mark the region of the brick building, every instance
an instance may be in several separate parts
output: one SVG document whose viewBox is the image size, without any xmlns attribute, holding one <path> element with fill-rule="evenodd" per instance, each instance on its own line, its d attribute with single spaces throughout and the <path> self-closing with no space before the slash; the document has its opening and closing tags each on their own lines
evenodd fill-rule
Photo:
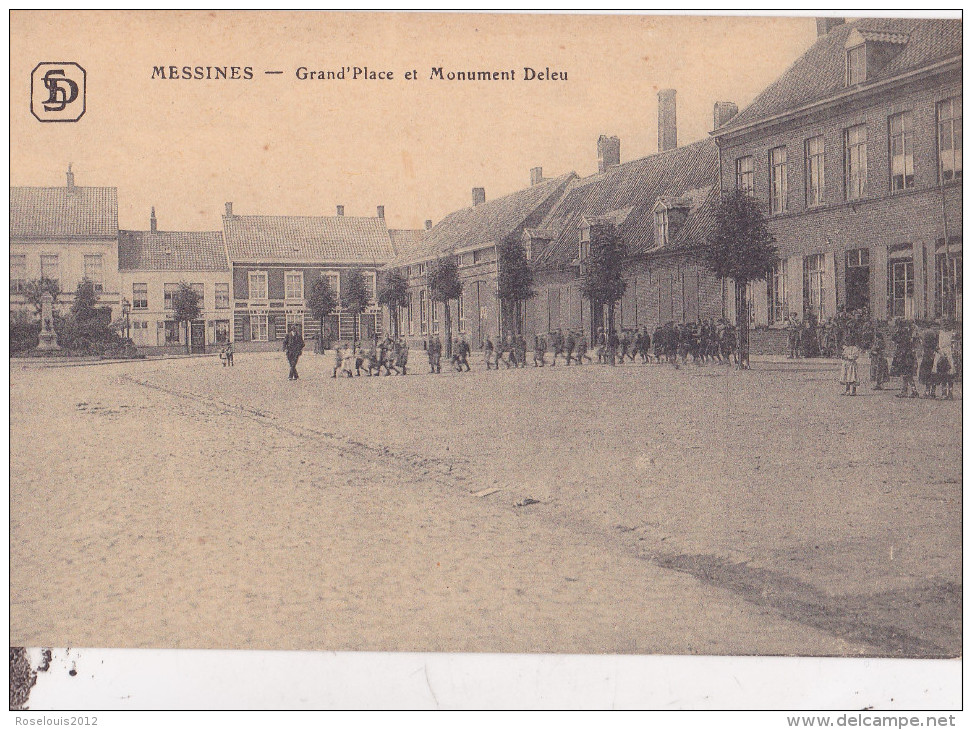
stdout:
<svg viewBox="0 0 972 730">
<path fill-rule="evenodd" d="M 325 320 L 325 338 L 351 340 L 356 329 L 360 339 L 370 339 L 381 332 L 381 320 L 374 298 L 378 270 L 396 255 L 381 207 L 375 217 L 345 216 L 341 205 L 335 216 L 294 216 L 236 215 L 228 202 L 223 221 L 223 232 L 232 273 L 234 340 L 240 349 L 278 349 L 290 325 L 298 325 L 305 339 L 317 338 L 321 326 L 307 310 L 305 299 L 316 277 L 326 277 L 339 297 L 349 270 L 361 269 L 370 285 L 372 304 L 360 315 L 356 325 L 354 315 L 340 308 Z"/>
<path fill-rule="evenodd" d="M 961 131 L 962 26 L 959 20 L 911 19 L 864 19 L 849 23 L 831 19 L 819 22 L 817 42 L 745 109 L 712 132 L 719 149 L 721 187 L 746 189 L 763 204 L 783 261 L 750 291 L 753 323 L 760 327 L 779 328 L 789 312 L 825 320 L 843 306 L 850 310 L 867 307 L 874 318 L 961 319 L 962 182 Z"/>
<path fill-rule="evenodd" d="M 118 205 L 117 188 L 77 186 L 69 166 L 64 187 L 10 187 L 10 305 L 12 310 L 24 308 L 23 290 L 28 281 L 44 278 L 56 280 L 62 292 L 58 299 L 58 308 L 69 307 L 78 284 L 85 277 L 92 281 L 99 298 L 99 306 L 111 307 L 113 318 L 121 314 L 120 286 L 118 268 Z"/>
<path fill-rule="evenodd" d="M 227 342 L 231 336 L 231 276 L 222 231 L 189 232 L 175 231 L 158 231 L 154 207 L 151 214 L 149 230 L 119 230 L 118 245 L 119 273 L 123 298 L 130 306 L 126 327 L 134 343 L 141 351 L 154 354 L 170 351 L 185 351 L 185 327 L 173 319 L 172 297 L 183 281 L 193 287 L 200 296 L 200 317 L 189 324 L 190 349 L 192 353 L 212 352 Z"/>
<path fill-rule="evenodd" d="M 572 172 L 550 180 L 543 178 L 541 168 L 531 170 L 531 186 L 503 197 L 487 202 L 484 188 L 473 188 L 471 206 L 451 213 L 422 236 L 413 239 L 387 267 L 404 271 L 409 283 L 409 305 L 402 310 L 402 329 L 413 346 L 423 347 L 430 337 L 437 334 L 444 337 L 444 304 L 431 301 L 428 286 L 428 267 L 431 262 L 443 256 L 456 256 L 464 295 L 451 303 L 451 320 L 454 324 L 453 335 L 465 335 L 473 348 L 479 348 L 487 335 L 495 337 L 501 330 L 501 313 L 497 293 L 497 273 L 498 247 L 508 240 L 521 238 L 526 230 L 538 225 L 560 199 L 575 176 Z"/>
</svg>

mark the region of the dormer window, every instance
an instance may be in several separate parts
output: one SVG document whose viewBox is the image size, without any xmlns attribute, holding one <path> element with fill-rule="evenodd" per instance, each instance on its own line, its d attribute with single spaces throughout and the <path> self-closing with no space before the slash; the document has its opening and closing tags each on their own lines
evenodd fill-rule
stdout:
<svg viewBox="0 0 972 730">
<path fill-rule="evenodd" d="M 655 226 L 655 246 L 667 246 L 669 241 L 669 212 L 667 208 L 661 208 L 656 210 L 654 214 Z"/>
<path fill-rule="evenodd" d="M 862 43 L 846 50 L 846 84 L 848 87 L 863 83 L 866 79 L 866 45 Z"/>
<path fill-rule="evenodd" d="M 590 234 L 591 230 L 589 225 L 585 225 L 580 228 L 579 258 L 580 262 L 586 260 L 590 255 Z"/>
</svg>

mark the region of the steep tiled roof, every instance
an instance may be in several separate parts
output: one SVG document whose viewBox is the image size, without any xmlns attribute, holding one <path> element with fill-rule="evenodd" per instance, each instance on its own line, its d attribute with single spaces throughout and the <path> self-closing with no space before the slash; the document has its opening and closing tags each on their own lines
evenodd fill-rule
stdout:
<svg viewBox="0 0 972 730">
<path fill-rule="evenodd" d="M 541 250 L 534 261 L 538 267 L 561 266 L 577 258 L 579 235 L 578 227 L 581 221 L 609 220 L 615 223 L 629 255 L 645 253 L 654 247 L 654 208 L 659 198 L 677 199 L 686 196 L 693 201 L 703 199 L 718 183 L 718 153 L 714 141 L 707 139 L 689 145 L 622 164 L 602 173 L 576 181 L 539 227 L 557 232 L 550 244 Z M 687 230 L 698 207 L 691 209 L 689 218 L 678 231 Z M 670 246 L 682 241 L 675 235 Z"/>
<path fill-rule="evenodd" d="M 389 229 L 388 231 L 396 257 L 406 255 L 410 252 L 419 249 L 423 244 L 427 231 L 423 229 Z"/>
<path fill-rule="evenodd" d="M 385 220 L 381 218 L 342 216 L 317 217 L 297 216 L 232 215 L 223 217 L 225 241 L 230 261 L 265 262 L 345 263 L 382 264 L 393 258 L 394 251 Z"/>
<path fill-rule="evenodd" d="M 420 246 L 399 255 L 392 263 L 396 266 L 427 260 L 457 249 L 478 245 L 499 244 L 513 234 L 518 234 L 527 226 L 537 224 L 557 198 L 561 195 L 569 182 L 576 177 L 572 172 L 556 178 L 550 179 L 502 197 L 456 211 L 448 215 L 428 232 Z"/>
<path fill-rule="evenodd" d="M 874 73 L 869 72 L 863 87 L 962 53 L 962 22 L 956 19 L 918 19 L 866 18 L 835 27 L 829 34 L 819 38 L 812 47 L 773 83 L 757 96 L 753 102 L 716 133 L 722 133 L 833 95 L 845 89 L 846 42 L 851 33 L 857 30 L 866 38 L 878 38 L 898 44 L 906 39 L 899 52 L 885 66 Z"/>
<path fill-rule="evenodd" d="M 82 187 L 10 187 L 10 238 L 113 237 L 118 234 L 118 216 L 117 187 Z"/>
<path fill-rule="evenodd" d="M 198 271 L 229 271 L 222 231 L 202 232 L 174 232 L 126 231 L 119 231 L 119 270 L 124 271 L 150 271 L 173 270 Z"/>
</svg>

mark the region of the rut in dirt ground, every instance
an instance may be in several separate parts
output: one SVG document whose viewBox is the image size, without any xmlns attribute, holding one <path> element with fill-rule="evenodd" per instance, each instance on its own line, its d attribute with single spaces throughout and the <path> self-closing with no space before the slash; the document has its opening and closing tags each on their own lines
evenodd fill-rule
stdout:
<svg viewBox="0 0 972 730">
<path fill-rule="evenodd" d="M 940 643 L 951 644 L 952 632 L 949 628 L 932 632 L 937 640 L 914 635 L 893 626 L 894 618 L 914 603 L 936 605 L 945 610 L 938 614 L 961 616 L 961 585 L 952 583 L 929 584 L 919 588 L 859 597 L 829 596 L 812 585 L 786 574 L 731 561 L 711 555 L 693 555 L 651 552 L 639 545 L 633 547 L 639 557 L 661 568 L 691 575 L 704 584 L 730 591 L 748 603 L 773 609 L 787 619 L 821 630 L 838 637 L 874 646 L 874 650 L 861 656 L 924 658 L 952 658 L 960 655 L 960 650 L 946 650 Z M 418 478 L 428 479 L 448 488 L 468 489 L 468 485 L 476 483 L 466 461 L 460 457 L 443 459 L 391 448 L 321 429 L 284 421 L 271 413 L 192 392 L 168 387 L 126 374 L 122 379 L 217 411 L 249 419 L 296 437 L 311 439 L 343 454 L 374 459 L 396 469 L 407 468 Z"/>
</svg>

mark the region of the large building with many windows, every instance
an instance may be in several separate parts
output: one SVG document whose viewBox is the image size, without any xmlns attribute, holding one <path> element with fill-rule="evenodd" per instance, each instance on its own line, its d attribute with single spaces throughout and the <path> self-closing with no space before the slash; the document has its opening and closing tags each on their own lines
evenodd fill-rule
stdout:
<svg viewBox="0 0 972 730">
<path fill-rule="evenodd" d="M 359 339 L 368 340 L 381 333 L 381 319 L 375 298 L 378 270 L 395 256 L 395 249 L 385 221 L 383 208 L 379 206 L 376 217 L 345 216 L 343 206 L 338 206 L 336 216 L 293 216 L 237 215 L 232 208 L 228 202 L 222 224 L 228 258 L 232 269 L 233 341 L 242 349 L 278 349 L 289 327 L 296 325 L 307 340 L 321 335 L 320 323 L 307 308 L 306 298 L 316 278 L 325 277 L 339 299 L 349 271 L 356 268 L 362 271 L 371 294 L 371 303 L 357 316 L 340 307 L 325 319 L 323 336 L 326 341 Z"/>
<path fill-rule="evenodd" d="M 873 318 L 960 319 L 962 300 L 962 133 L 962 26 L 959 20 L 921 19 L 862 19 L 848 24 L 836 19 L 821 19 L 816 43 L 743 111 L 712 132 L 719 149 L 721 188 L 743 188 L 763 204 L 783 260 L 749 291 L 753 324 L 771 329 L 782 325 L 788 315 L 824 321 L 838 312 L 867 309 Z"/>
<path fill-rule="evenodd" d="M 84 277 L 91 280 L 99 297 L 100 305 L 110 307 L 114 317 L 121 314 L 121 300 L 118 267 L 118 197 L 116 187 L 85 187 L 76 185 L 73 173 L 69 166 L 64 187 L 10 187 L 10 299 L 12 311 L 24 307 L 24 290 L 28 282 L 44 278 L 55 281 L 60 291 L 57 306 L 69 307 L 77 286 Z"/>
<path fill-rule="evenodd" d="M 231 297 L 231 274 L 221 231 L 186 232 L 158 230 L 154 207 L 151 213 L 149 230 L 121 230 L 118 239 L 118 257 L 125 327 L 134 343 L 141 351 L 151 354 L 189 351 L 193 353 L 214 352 L 230 340 L 232 320 Z M 188 330 L 189 348 L 186 347 L 186 327 L 174 319 L 173 297 L 183 282 L 192 287 L 200 297 L 200 313 L 198 318 L 190 322 Z"/>
</svg>

